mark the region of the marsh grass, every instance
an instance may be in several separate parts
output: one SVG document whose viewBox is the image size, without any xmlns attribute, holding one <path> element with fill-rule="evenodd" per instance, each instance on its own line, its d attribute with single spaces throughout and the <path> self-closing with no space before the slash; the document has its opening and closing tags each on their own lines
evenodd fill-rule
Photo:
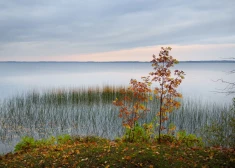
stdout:
<svg viewBox="0 0 235 168">
<path fill-rule="evenodd" d="M 35 139 L 46 138 L 50 136 L 57 136 L 63 134 L 78 135 L 85 136 L 92 135 L 110 139 L 114 139 L 123 135 L 124 130 L 122 126 L 122 120 L 118 117 L 119 111 L 117 107 L 112 104 L 114 99 L 121 96 L 121 90 L 126 88 L 122 86 L 118 87 L 112 86 L 104 86 L 102 87 L 97 87 L 62 89 L 55 89 L 42 92 L 33 91 L 7 99 L 1 102 L 0 109 L 0 141 L 3 143 L 12 143 L 12 148 L 8 150 L 12 150 L 15 144 L 20 141 L 20 138 L 24 136 L 33 136 Z M 213 119 L 220 121 L 222 114 L 224 118 L 230 114 L 230 106 L 224 106 L 224 107 L 214 104 L 208 104 L 198 101 L 187 99 L 183 99 L 181 108 L 170 114 L 168 121 L 163 124 L 168 125 L 173 122 L 179 130 L 185 130 L 189 133 L 197 134 L 201 127 L 210 124 L 210 120 Z M 153 121 L 159 108 L 159 102 L 156 98 L 151 101 L 146 102 L 146 106 L 151 109 L 148 115 L 144 119 L 140 120 L 140 124 Z"/>
</svg>

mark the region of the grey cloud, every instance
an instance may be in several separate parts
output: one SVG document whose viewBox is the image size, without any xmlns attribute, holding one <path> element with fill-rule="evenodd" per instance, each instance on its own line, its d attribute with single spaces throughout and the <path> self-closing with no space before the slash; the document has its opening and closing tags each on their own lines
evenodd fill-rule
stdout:
<svg viewBox="0 0 235 168">
<path fill-rule="evenodd" d="M 235 1 L 231 0 L 218 1 L 206 0 L 193 1 L 183 0 L 160 1 L 154 0 L 115 0 L 117 1 L 104 0 L 15 0 L 4 1 L 0 1 L 0 58 L 4 56 L 29 55 L 46 55 L 73 54 L 98 52 L 161 44 L 187 44 L 210 43 L 220 43 L 217 39 L 223 39 L 221 43 L 235 43 L 230 37 L 235 34 L 235 6 Z M 18 48 L 18 53 L 11 49 Z M 39 47 L 40 51 L 35 53 Z"/>
</svg>

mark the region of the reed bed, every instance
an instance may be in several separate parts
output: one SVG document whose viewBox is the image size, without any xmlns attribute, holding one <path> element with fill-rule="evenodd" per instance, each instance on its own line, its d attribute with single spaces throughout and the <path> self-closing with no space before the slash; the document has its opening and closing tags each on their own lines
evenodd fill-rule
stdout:
<svg viewBox="0 0 235 168">
<path fill-rule="evenodd" d="M 112 104 L 113 100 L 121 95 L 121 90 L 126 88 L 122 86 L 118 87 L 112 86 L 105 86 L 101 87 L 58 89 L 50 90 L 43 92 L 34 91 L 13 97 L 2 101 L 0 105 L 0 144 L 11 144 L 6 151 L 0 149 L 1 152 L 7 152 L 13 149 L 13 146 L 24 136 L 32 136 L 37 139 L 64 134 L 77 135 L 93 135 L 111 139 L 122 136 L 124 131 L 122 125 L 122 121 L 118 116 L 119 111 L 117 107 Z M 211 119 L 220 120 L 222 115 L 226 117 L 231 113 L 231 106 L 219 106 L 215 104 L 209 104 L 185 98 L 183 99 L 181 108 L 173 112 L 169 117 L 169 119 L 164 125 L 168 125 L 173 122 L 177 127 L 177 130 L 185 130 L 189 133 L 197 134 L 201 127 L 210 123 Z M 155 117 L 159 107 L 159 100 L 155 99 L 145 104 L 150 109 L 151 109 L 148 115 L 140 121 L 140 123 L 149 122 Z"/>
</svg>

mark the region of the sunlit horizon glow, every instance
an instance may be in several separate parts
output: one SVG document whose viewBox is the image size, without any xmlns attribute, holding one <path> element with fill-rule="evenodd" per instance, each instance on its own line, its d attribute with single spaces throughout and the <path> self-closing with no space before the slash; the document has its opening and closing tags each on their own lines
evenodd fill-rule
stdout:
<svg viewBox="0 0 235 168">
<path fill-rule="evenodd" d="M 150 46 L 146 47 L 140 47 L 129 49 L 113 51 L 96 53 L 87 54 L 73 55 L 50 56 L 41 56 L 40 59 L 36 58 L 35 60 L 33 56 L 25 56 L 27 57 L 22 56 L 21 59 L 1 59 L 0 61 L 35 61 L 33 62 L 42 61 L 52 61 L 65 62 L 69 61 L 73 62 L 86 62 L 90 61 L 99 62 L 126 61 L 149 61 L 152 57 L 153 54 L 158 55 L 159 51 L 160 51 L 161 47 L 168 47 L 168 46 L 172 48 L 170 55 L 174 56 L 177 60 L 182 61 L 191 61 L 214 60 L 224 60 L 229 59 L 234 56 L 230 52 L 235 53 L 235 44 L 221 44 L 187 45 L 177 45 L 171 44 L 173 45 Z"/>
</svg>

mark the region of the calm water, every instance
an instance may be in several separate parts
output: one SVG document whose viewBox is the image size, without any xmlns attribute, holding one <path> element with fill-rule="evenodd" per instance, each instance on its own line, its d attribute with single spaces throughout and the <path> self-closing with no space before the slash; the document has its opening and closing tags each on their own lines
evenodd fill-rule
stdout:
<svg viewBox="0 0 235 168">
<path fill-rule="evenodd" d="M 112 138 L 122 133 L 120 128 L 121 120 L 117 117 L 118 109 L 111 104 L 87 106 L 83 104 L 78 104 L 79 108 L 70 105 L 66 106 L 50 106 L 47 104 L 32 104 L 29 106 L 23 106 L 18 109 L 13 110 L 12 116 L 4 112 L 9 109 L 5 107 L 2 108 L 0 120 L 0 153 L 6 153 L 12 151 L 15 145 L 19 141 L 21 136 L 29 135 L 38 138 L 42 138 L 47 135 L 59 135 L 65 133 L 77 135 L 94 135 Z M 70 88 L 108 85 L 127 85 L 132 77 L 140 80 L 140 76 L 145 76 L 152 71 L 151 63 L 0 63 L 0 100 L 10 98 L 18 94 L 23 94 L 33 90 L 42 91 L 59 88 Z M 228 96 L 214 92 L 227 87 L 223 83 L 214 81 L 222 78 L 227 81 L 234 81 L 234 74 L 227 73 L 235 68 L 235 63 L 180 63 L 175 68 L 185 71 L 186 76 L 180 88 L 179 88 L 185 98 L 191 100 L 196 103 L 185 102 L 184 111 L 174 113 L 177 115 L 173 120 L 179 129 L 187 129 L 188 133 L 194 133 L 193 131 L 208 122 L 207 118 L 212 118 L 219 119 L 220 114 L 223 110 L 223 105 L 231 103 L 232 95 Z M 149 109 L 157 109 L 155 106 Z M 154 112 L 152 116 L 156 116 Z"/>
<path fill-rule="evenodd" d="M 45 90 L 53 88 L 59 88 L 82 87 L 102 85 L 128 85 L 131 78 L 140 79 L 141 76 L 145 76 L 152 71 L 151 63 L 0 63 L 0 99 L 8 98 L 16 94 L 20 94 L 32 90 Z M 235 67 L 235 63 L 180 63 L 175 68 L 185 71 L 186 75 L 185 79 L 181 85 L 180 90 L 185 97 L 190 97 L 194 99 L 199 99 L 207 102 L 220 103 L 231 102 L 232 96 L 228 96 L 223 94 L 220 94 L 213 92 L 226 87 L 226 85 L 220 82 L 214 82 L 218 79 L 224 78 L 222 79 L 229 81 L 234 81 L 234 74 L 227 74 Z"/>
</svg>

